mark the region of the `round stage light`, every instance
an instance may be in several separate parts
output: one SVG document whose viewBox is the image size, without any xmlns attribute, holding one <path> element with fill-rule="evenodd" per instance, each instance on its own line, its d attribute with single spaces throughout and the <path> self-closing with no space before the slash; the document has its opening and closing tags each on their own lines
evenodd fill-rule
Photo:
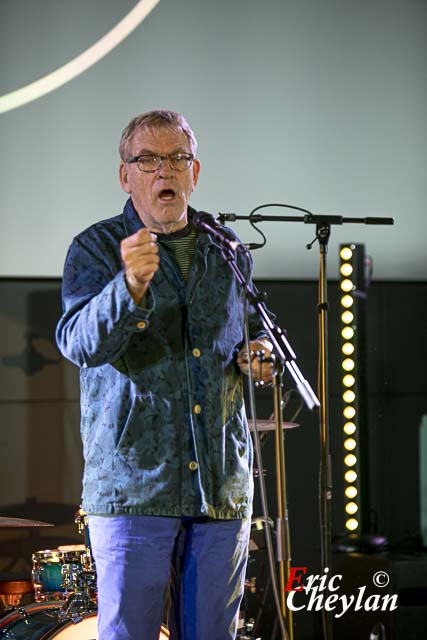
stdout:
<svg viewBox="0 0 427 640">
<path fill-rule="evenodd" d="M 356 398 L 354 391 L 347 389 L 343 394 L 343 398 L 344 402 L 349 403 L 353 403 L 355 400 L 355 396 Z"/>
<path fill-rule="evenodd" d="M 347 438 L 344 442 L 344 448 L 349 451 L 353 451 L 357 446 L 357 443 L 355 439 L 353 438 Z"/>
<path fill-rule="evenodd" d="M 341 281 L 340 287 L 342 291 L 347 292 L 347 293 L 351 291 L 355 288 L 353 282 L 349 279 L 345 279 Z"/>
<path fill-rule="evenodd" d="M 350 356 L 351 355 L 354 353 L 355 348 L 353 344 L 349 342 L 347 342 L 343 344 L 342 349 L 343 354 L 346 355 Z"/>
<path fill-rule="evenodd" d="M 353 272 L 353 268 L 351 264 L 349 263 L 343 263 L 340 268 L 340 274 L 345 277 L 349 277 L 352 273 Z"/>
<path fill-rule="evenodd" d="M 343 429 L 345 434 L 348 435 L 353 435 L 356 431 L 356 426 L 354 422 L 353 422 L 350 421 L 345 423 Z"/>
<path fill-rule="evenodd" d="M 350 467 L 354 466 L 357 462 L 357 459 L 355 455 L 353 454 L 349 454 L 345 456 L 344 461 L 345 465 L 349 467 Z"/>
<path fill-rule="evenodd" d="M 343 247 L 342 247 L 339 254 L 341 259 L 347 261 L 351 259 L 353 254 L 352 250 L 349 246 L 345 246 Z"/>
<path fill-rule="evenodd" d="M 343 411 L 343 416 L 348 420 L 352 420 L 356 414 L 356 410 L 355 407 L 351 406 L 346 406 Z"/>
<path fill-rule="evenodd" d="M 352 500 L 356 497 L 358 492 L 356 487 L 354 486 L 350 486 L 345 489 L 345 495 L 348 499 Z"/>
<path fill-rule="evenodd" d="M 344 386 L 349 387 L 353 386 L 355 383 L 355 378 L 352 374 L 348 374 L 344 376 L 342 381 Z"/>
<path fill-rule="evenodd" d="M 354 368 L 355 364 L 354 360 L 350 358 L 347 358 L 343 360 L 342 364 L 342 368 L 346 371 L 352 371 Z"/>
<path fill-rule="evenodd" d="M 354 317 L 353 313 L 351 311 L 347 310 L 341 314 L 341 318 L 342 322 L 346 324 L 350 324 L 353 321 Z"/>
<path fill-rule="evenodd" d="M 342 329 L 341 334 L 342 338 L 346 340 L 351 340 L 354 336 L 354 331 L 352 327 L 347 326 Z"/>
<path fill-rule="evenodd" d="M 346 471 L 345 476 L 344 476 L 347 483 L 354 483 L 357 479 L 357 474 L 355 470 L 350 469 Z"/>
<path fill-rule="evenodd" d="M 358 521 L 354 518 L 351 518 L 346 521 L 346 528 L 351 531 L 355 531 L 358 527 L 359 525 Z"/>
<path fill-rule="evenodd" d="M 352 296 L 348 294 L 345 294 L 341 299 L 341 305 L 346 308 L 350 308 L 353 305 L 354 301 Z"/>
<path fill-rule="evenodd" d="M 348 502 L 345 508 L 347 514 L 352 515 L 354 515 L 358 510 L 358 505 L 354 502 Z"/>
</svg>

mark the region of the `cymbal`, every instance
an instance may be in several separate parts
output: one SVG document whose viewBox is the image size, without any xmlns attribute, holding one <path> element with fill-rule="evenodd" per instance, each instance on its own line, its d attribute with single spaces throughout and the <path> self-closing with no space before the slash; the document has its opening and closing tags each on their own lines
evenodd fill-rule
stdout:
<svg viewBox="0 0 427 640">
<path fill-rule="evenodd" d="M 257 419 L 257 427 L 258 431 L 274 431 L 276 427 L 275 421 L 271 420 L 265 420 Z M 283 422 L 282 427 L 284 429 L 292 429 L 301 426 L 297 423 L 289 422 Z M 248 420 L 249 430 L 254 432 L 254 421 L 250 419 Z"/>
<path fill-rule="evenodd" d="M 54 525 L 49 523 L 33 520 L 17 518 L 13 518 L 3 517 L 0 516 L 0 528 L 12 528 L 16 527 L 20 528 L 29 527 L 54 526 Z"/>
</svg>

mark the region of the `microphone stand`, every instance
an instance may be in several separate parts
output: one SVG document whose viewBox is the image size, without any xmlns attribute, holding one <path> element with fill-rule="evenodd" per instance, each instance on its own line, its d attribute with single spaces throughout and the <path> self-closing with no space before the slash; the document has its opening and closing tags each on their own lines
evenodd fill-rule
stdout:
<svg viewBox="0 0 427 640">
<path fill-rule="evenodd" d="M 320 357 L 319 370 L 319 393 L 320 401 L 319 423 L 320 429 L 320 519 L 321 541 L 321 566 L 323 570 L 331 571 L 331 556 L 332 524 L 331 517 L 332 495 L 332 481 L 331 460 L 329 440 L 329 403 L 328 380 L 328 348 L 327 344 L 328 330 L 327 314 L 329 305 L 327 298 L 327 253 L 332 224 L 341 225 L 345 223 L 355 223 L 371 225 L 394 225 L 393 218 L 374 217 L 360 218 L 349 218 L 333 215 L 314 215 L 309 212 L 303 216 L 266 216 L 259 214 L 247 216 L 242 216 L 234 214 L 219 214 L 219 219 L 222 224 L 227 221 L 242 220 L 249 220 L 253 222 L 271 221 L 290 222 L 299 222 L 316 225 L 316 235 L 313 241 L 305 246 L 310 250 L 315 242 L 319 242 L 320 260 L 318 291 L 318 308 Z M 322 609 L 322 619 L 323 633 L 325 640 L 332 640 L 333 636 L 332 621 L 332 612 Z M 317 402 L 313 402 L 316 397 L 314 393 L 308 398 L 314 403 L 310 406 L 305 396 L 301 394 L 308 407 L 319 406 Z M 298 207 L 289 207 L 303 211 L 307 211 Z M 297 389 L 302 392 L 297 383 Z"/>
</svg>

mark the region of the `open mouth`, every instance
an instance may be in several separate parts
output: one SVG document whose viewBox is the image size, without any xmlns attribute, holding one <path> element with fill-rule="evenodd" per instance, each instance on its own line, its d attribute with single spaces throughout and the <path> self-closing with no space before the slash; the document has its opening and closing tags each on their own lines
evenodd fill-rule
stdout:
<svg viewBox="0 0 427 640">
<path fill-rule="evenodd" d="M 171 201 L 175 199 L 176 195 L 175 191 L 172 189 L 164 189 L 159 192 L 158 198 L 163 202 L 166 202 Z"/>
</svg>

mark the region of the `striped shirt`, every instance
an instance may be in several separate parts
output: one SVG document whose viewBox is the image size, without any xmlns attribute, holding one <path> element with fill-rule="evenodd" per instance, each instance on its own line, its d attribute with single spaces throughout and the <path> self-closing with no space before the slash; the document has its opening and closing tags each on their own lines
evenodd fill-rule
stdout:
<svg viewBox="0 0 427 640">
<path fill-rule="evenodd" d="M 178 267 L 185 282 L 187 282 L 194 255 L 195 248 L 198 232 L 194 226 L 188 223 L 185 227 L 171 234 L 157 234 L 158 241 L 167 249 L 170 255 L 174 260 Z"/>
</svg>

